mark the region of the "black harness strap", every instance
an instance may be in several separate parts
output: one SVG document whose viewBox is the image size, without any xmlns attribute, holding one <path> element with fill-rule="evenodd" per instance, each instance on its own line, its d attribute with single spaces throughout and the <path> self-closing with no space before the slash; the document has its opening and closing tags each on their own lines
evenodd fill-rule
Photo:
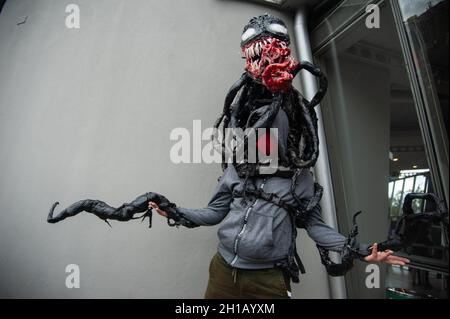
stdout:
<svg viewBox="0 0 450 319">
<path fill-rule="evenodd" d="M 274 193 L 267 193 L 260 189 L 247 189 L 244 191 L 233 191 L 233 197 L 241 197 L 251 195 L 271 203 L 287 211 L 290 218 L 291 219 L 292 231 L 291 245 L 289 249 L 288 260 L 279 262 L 278 265 L 286 270 L 289 274 L 293 282 L 299 282 L 299 270 L 303 275 L 305 272 L 305 268 L 301 260 L 296 247 L 297 227 L 296 219 L 300 216 L 304 216 L 304 213 L 294 206 L 289 204 Z M 301 206 L 310 207 L 311 200 Z M 315 200 L 315 196 L 311 199 Z M 319 199 L 320 201 L 321 193 Z"/>
</svg>

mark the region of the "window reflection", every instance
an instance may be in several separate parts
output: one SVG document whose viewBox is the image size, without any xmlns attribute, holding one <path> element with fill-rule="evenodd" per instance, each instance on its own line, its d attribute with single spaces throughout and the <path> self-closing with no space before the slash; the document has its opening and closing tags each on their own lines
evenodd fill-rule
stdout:
<svg viewBox="0 0 450 319">
<path fill-rule="evenodd" d="M 402 15 L 407 31 L 414 57 L 414 61 L 421 85 L 425 95 L 424 97 L 429 105 L 430 112 L 435 112 L 438 117 L 433 124 L 436 126 L 435 130 L 442 134 L 448 135 L 448 120 L 449 112 L 448 108 L 449 94 L 449 30 L 448 26 L 449 22 L 448 10 L 449 4 L 449 0 L 399 0 Z"/>
<path fill-rule="evenodd" d="M 422 132 L 411 84 L 391 9 L 387 4 L 381 13 L 383 27 L 377 30 L 370 30 L 359 25 L 333 43 L 320 56 L 321 66 L 325 69 L 330 83 L 327 97 L 322 106 L 323 117 L 332 172 L 339 226 L 345 229 L 345 221 L 351 219 L 351 213 L 361 209 L 365 214 L 360 219 L 360 240 L 365 241 L 375 238 L 387 238 L 402 214 L 402 206 L 406 194 L 413 192 L 435 192 Z M 410 267 L 402 267 L 399 272 L 390 267 L 386 286 L 420 290 L 438 297 L 448 296 L 441 287 L 449 274 L 441 271 L 448 262 L 444 253 L 442 230 L 439 225 L 435 225 L 421 235 L 419 240 L 406 251 L 399 252 L 414 261 Z M 419 1 L 403 1 L 408 23 L 434 6 L 440 5 L 440 1 L 430 1 L 428 5 L 418 6 Z M 431 208 L 422 201 L 413 201 L 413 208 L 416 213 L 426 211 Z M 441 105 L 449 102 L 443 98 Z"/>
</svg>

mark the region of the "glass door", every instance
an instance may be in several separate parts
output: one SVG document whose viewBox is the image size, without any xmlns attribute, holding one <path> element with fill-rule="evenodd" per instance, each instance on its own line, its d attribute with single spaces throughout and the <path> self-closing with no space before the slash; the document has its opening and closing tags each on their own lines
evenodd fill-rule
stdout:
<svg viewBox="0 0 450 319">
<path fill-rule="evenodd" d="M 402 35 L 397 32 L 397 17 L 391 1 L 379 2 L 380 12 L 380 28 L 367 28 L 363 17 L 356 18 L 346 29 L 321 46 L 315 54 L 316 61 L 328 76 L 329 90 L 321 106 L 333 180 L 339 228 L 342 233 L 348 233 L 353 213 L 362 209 L 363 213 L 359 218 L 360 230 L 360 241 L 366 243 L 380 242 L 386 240 L 402 213 L 401 206 L 406 194 L 412 192 L 433 192 L 445 198 L 442 184 L 446 177 L 442 174 L 436 154 L 435 148 L 446 154 L 435 134 L 431 134 L 429 120 L 419 109 L 417 102 L 418 86 L 411 81 L 410 62 L 405 57 Z M 442 231 L 439 225 L 434 225 L 409 250 L 398 252 L 412 260 L 410 267 L 386 267 L 381 270 L 381 288 L 369 290 L 365 285 L 365 264 L 359 263 L 346 277 L 348 296 L 352 298 L 384 298 L 388 287 L 407 289 L 440 298 L 448 298 L 447 286 L 448 278 L 448 248 L 444 247 Z M 416 212 L 426 211 L 431 207 L 426 203 L 414 202 Z"/>
</svg>

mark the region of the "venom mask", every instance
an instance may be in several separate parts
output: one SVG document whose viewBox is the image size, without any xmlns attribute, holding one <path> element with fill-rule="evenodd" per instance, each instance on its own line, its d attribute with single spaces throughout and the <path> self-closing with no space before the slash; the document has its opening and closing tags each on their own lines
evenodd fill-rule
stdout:
<svg viewBox="0 0 450 319">
<path fill-rule="evenodd" d="M 300 63 L 294 59 L 289 48 L 290 38 L 286 26 L 283 21 L 276 17 L 266 14 L 264 15 L 252 18 L 244 28 L 241 38 L 241 47 L 246 63 L 245 69 L 255 80 L 260 81 L 272 92 L 283 92 L 289 89 L 296 70 Z"/>
</svg>

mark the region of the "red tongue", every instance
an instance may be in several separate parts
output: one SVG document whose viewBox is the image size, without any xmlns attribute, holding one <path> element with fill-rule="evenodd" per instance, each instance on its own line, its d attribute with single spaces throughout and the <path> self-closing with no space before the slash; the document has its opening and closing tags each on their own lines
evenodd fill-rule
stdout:
<svg viewBox="0 0 450 319">
<path fill-rule="evenodd" d="M 263 84 L 272 92 L 284 92 L 290 88 L 293 78 L 292 71 L 298 67 L 298 62 L 292 58 L 290 49 L 281 41 L 273 37 L 271 43 L 265 45 L 262 51 L 259 63 L 258 68 L 253 68 L 251 60 L 247 60 L 246 66 L 246 70 L 250 72 L 255 78 L 261 79 Z"/>
<path fill-rule="evenodd" d="M 286 61 L 282 63 L 269 64 L 265 69 L 262 75 L 262 82 L 270 91 L 275 92 L 282 92 L 287 91 L 290 87 L 292 82 L 293 76 L 290 72 L 292 70 L 290 66 L 290 61 Z"/>
</svg>

